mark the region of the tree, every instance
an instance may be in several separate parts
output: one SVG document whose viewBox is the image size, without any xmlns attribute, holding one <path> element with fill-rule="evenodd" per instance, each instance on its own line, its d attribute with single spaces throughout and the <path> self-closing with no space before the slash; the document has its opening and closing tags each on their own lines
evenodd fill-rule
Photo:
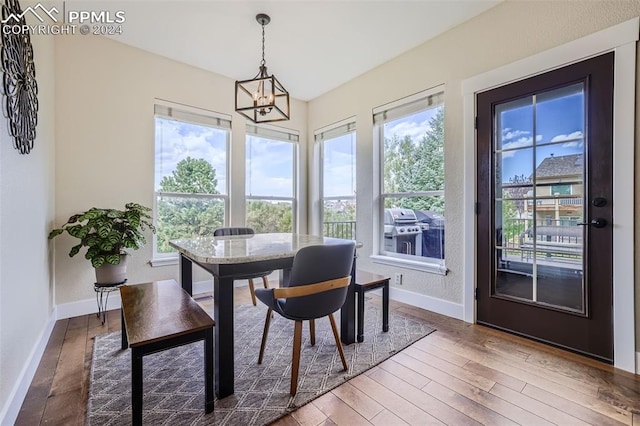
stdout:
<svg viewBox="0 0 640 426">
<path fill-rule="evenodd" d="M 503 238 L 508 242 L 513 242 L 516 246 L 516 240 L 525 230 L 525 225 L 521 215 L 524 213 L 526 200 L 523 199 L 532 189 L 531 179 L 523 174 L 519 175 L 515 175 L 509 178 L 509 183 L 504 184 L 502 188 L 503 195 L 502 208 L 502 218 Z"/>
<path fill-rule="evenodd" d="M 248 202 L 247 209 L 247 225 L 254 229 L 255 233 L 268 233 L 272 232 L 277 233 L 288 233 L 293 231 L 292 211 L 292 207 L 291 203 L 285 202 L 276 202 L 274 203 L 266 201 L 253 200 Z"/>
<path fill-rule="evenodd" d="M 438 108 L 435 115 L 430 119 L 428 128 L 423 136 L 415 141 L 408 135 L 401 139 L 397 136 L 385 139 L 384 192 L 391 193 L 413 192 L 443 190 L 444 186 L 444 108 Z M 432 210 L 444 215 L 444 197 L 437 196 L 435 197 L 409 197 L 400 199 L 396 204 L 397 207 L 418 210 Z M 385 207 L 391 207 L 394 200 L 387 199 Z"/>
<path fill-rule="evenodd" d="M 158 245 L 158 252 L 165 253 L 174 251 L 168 244 L 171 239 L 185 238 L 197 236 L 212 235 L 214 230 L 224 225 L 224 202 L 220 199 L 205 197 L 190 197 L 163 195 L 158 201 L 157 239 Z M 196 159 L 188 157 L 179 162 L 170 176 L 164 176 L 160 183 L 160 191 L 166 193 L 195 194 L 218 194 L 216 172 L 209 162 L 204 159 Z"/>
<path fill-rule="evenodd" d="M 202 158 L 196 159 L 187 157 L 178 163 L 171 176 L 167 176 L 163 177 L 160 183 L 161 191 L 166 192 L 190 193 L 211 194 L 218 194 L 217 185 L 216 171 L 209 162 Z"/>
</svg>

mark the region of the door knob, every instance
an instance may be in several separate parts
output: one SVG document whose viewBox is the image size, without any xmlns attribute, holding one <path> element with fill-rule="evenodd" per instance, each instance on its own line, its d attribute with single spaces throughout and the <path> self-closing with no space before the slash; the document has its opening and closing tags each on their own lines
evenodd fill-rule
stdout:
<svg viewBox="0 0 640 426">
<path fill-rule="evenodd" d="M 583 223 L 579 223 L 576 225 L 583 226 L 593 226 L 596 228 L 604 228 L 607 224 L 608 223 L 606 219 L 600 218 L 595 218 L 588 222 Z"/>
</svg>

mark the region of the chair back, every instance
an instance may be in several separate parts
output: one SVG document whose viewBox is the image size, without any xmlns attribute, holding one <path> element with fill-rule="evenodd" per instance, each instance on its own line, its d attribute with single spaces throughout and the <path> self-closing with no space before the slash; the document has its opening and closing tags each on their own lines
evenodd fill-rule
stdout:
<svg viewBox="0 0 640 426">
<path fill-rule="evenodd" d="M 355 253 L 355 241 L 342 244 L 310 246 L 301 249 L 295 254 L 290 276 L 289 287 L 307 285 L 344 277 L 350 276 Z M 312 295 L 287 299 L 283 310 L 287 316 L 292 318 L 309 319 L 319 318 L 330 314 L 341 308 L 345 301 L 348 288 L 344 287 Z"/>
<path fill-rule="evenodd" d="M 214 232 L 213 236 L 222 236 L 243 235 L 251 235 L 256 234 L 252 228 L 244 227 L 224 227 L 222 228 L 217 228 Z"/>
</svg>

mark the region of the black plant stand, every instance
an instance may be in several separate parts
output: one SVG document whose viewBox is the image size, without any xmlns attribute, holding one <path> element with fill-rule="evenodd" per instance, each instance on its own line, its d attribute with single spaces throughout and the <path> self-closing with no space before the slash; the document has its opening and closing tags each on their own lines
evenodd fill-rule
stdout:
<svg viewBox="0 0 640 426">
<path fill-rule="evenodd" d="M 119 288 L 127 282 L 127 278 L 123 281 L 118 283 L 110 284 L 106 284 L 94 283 L 94 290 L 96 293 L 96 299 L 98 307 L 97 317 L 102 319 L 102 325 L 104 325 L 106 318 L 106 314 L 108 302 L 108 297 L 111 292 L 119 290 Z"/>
</svg>

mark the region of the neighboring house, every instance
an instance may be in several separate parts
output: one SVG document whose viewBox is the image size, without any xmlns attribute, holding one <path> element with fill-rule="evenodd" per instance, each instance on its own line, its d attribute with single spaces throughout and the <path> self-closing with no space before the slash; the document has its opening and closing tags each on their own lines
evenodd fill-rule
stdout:
<svg viewBox="0 0 640 426">
<path fill-rule="evenodd" d="M 543 198 L 536 201 L 535 218 L 538 225 L 570 226 L 575 225 L 582 220 L 583 190 L 583 173 L 584 169 L 583 154 L 577 154 L 558 156 L 551 155 L 544 159 L 536 169 L 536 177 L 537 197 Z M 523 217 L 532 219 L 534 215 L 532 201 L 525 204 L 525 213 Z M 553 195 L 556 198 L 545 198 Z"/>
</svg>

